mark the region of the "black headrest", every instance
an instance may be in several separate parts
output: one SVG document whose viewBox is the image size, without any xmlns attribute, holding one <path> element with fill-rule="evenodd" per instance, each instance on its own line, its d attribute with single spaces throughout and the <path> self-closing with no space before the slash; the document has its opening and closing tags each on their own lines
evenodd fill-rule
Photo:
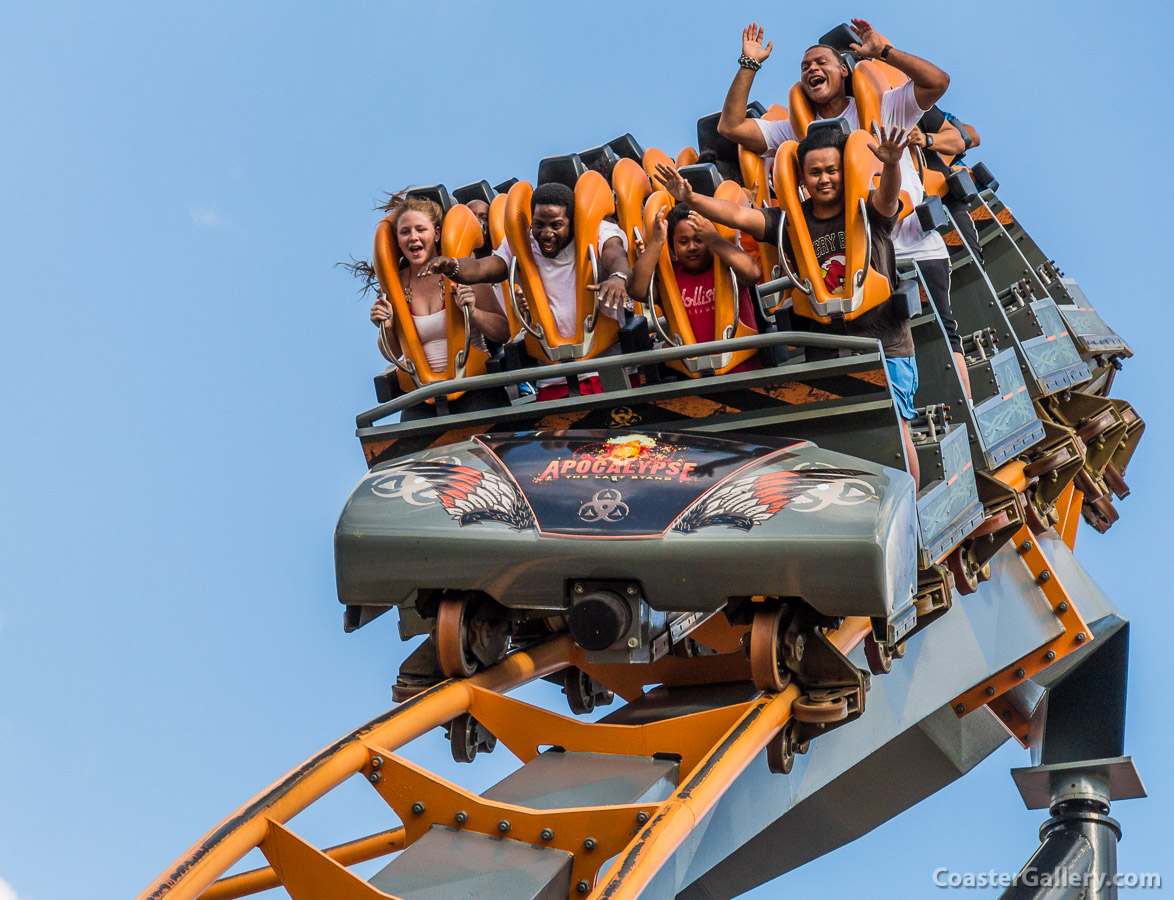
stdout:
<svg viewBox="0 0 1174 900">
<path fill-rule="evenodd" d="M 499 194 L 507 194 L 510 189 L 514 184 L 518 183 L 519 179 L 515 178 L 509 178 L 498 184 L 493 187 L 494 191 Z"/>
<path fill-rule="evenodd" d="M 625 158 L 632 159 L 638 162 L 642 162 L 644 151 L 642 147 L 630 133 L 626 133 L 608 142 L 608 146 L 616 153 L 619 158 Z"/>
<path fill-rule="evenodd" d="M 717 166 L 712 163 L 699 163 L 694 165 L 684 166 L 678 170 L 681 176 L 685 178 L 693 190 L 708 196 L 713 196 L 717 187 L 723 180 Z"/>
<path fill-rule="evenodd" d="M 431 200 L 440 206 L 445 215 L 455 203 L 447 188 L 442 184 L 436 184 L 411 188 L 406 192 L 406 196 L 416 196 Z"/>
<path fill-rule="evenodd" d="M 752 118 L 760 118 L 766 114 L 767 110 L 760 101 L 751 101 L 747 107 L 747 117 Z"/>
<path fill-rule="evenodd" d="M 569 187 L 573 190 L 579 177 L 586 172 L 587 168 L 578 154 L 573 153 L 560 156 L 547 157 L 541 160 L 538 168 L 537 185 L 552 182 L 562 183 Z"/>
<path fill-rule="evenodd" d="M 698 151 L 700 163 L 712 163 L 716 165 L 722 177 L 726 179 L 734 180 L 742 184 L 738 145 L 718 133 L 717 128 L 721 113 L 717 112 L 703 117 L 697 120 Z"/>
<path fill-rule="evenodd" d="M 485 179 L 455 188 L 452 193 L 458 203 L 467 204 L 474 200 L 481 200 L 486 203 L 491 203 L 494 195 L 494 190 Z"/>
<path fill-rule="evenodd" d="M 833 130 L 842 134 L 845 139 L 851 135 L 852 129 L 844 118 L 834 118 L 836 119 L 818 120 L 811 123 L 807 129 L 807 135 L 811 135 L 814 130 Z"/>
<path fill-rule="evenodd" d="M 833 47 L 842 52 L 850 52 L 852 44 L 860 44 L 860 37 L 849 23 L 842 23 L 833 28 L 818 39 L 817 43 Z"/>
<path fill-rule="evenodd" d="M 599 146 L 581 151 L 577 154 L 587 168 L 598 172 L 603 175 L 610 183 L 612 170 L 619 160 L 619 156 L 615 152 L 607 143 Z"/>
</svg>

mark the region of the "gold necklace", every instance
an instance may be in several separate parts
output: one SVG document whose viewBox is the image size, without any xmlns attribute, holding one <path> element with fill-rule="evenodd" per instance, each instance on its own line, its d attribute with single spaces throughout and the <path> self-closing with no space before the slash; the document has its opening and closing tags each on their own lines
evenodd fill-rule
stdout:
<svg viewBox="0 0 1174 900">
<path fill-rule="evenodd" d="M 412 272 L 409 265 L 408 272 L 408 282 L 404 287 L 404 294 L 406 302 L 410 307 L 413 299 L 412 278 Z M 437 284 L 443 296 L 444 276 L 440 274 L 437 278 Z"/>
</svg>

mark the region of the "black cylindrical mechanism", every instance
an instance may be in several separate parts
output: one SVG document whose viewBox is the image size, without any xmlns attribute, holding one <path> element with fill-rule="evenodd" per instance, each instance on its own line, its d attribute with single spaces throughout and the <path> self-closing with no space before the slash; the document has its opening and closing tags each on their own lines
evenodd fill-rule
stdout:
<svg viewBox="0 0 1174 900">
<path fill-rule="evenodd" d="M 590 651 L 604 650 L 616 643 L 632 626 L 632 610 L 628 603 L 617 593 L 606 590 L 598 590 L 587 594 L 572 606 L 568 619 L 568 625 L 572 638 L 583 648 Z"/>
</svg>

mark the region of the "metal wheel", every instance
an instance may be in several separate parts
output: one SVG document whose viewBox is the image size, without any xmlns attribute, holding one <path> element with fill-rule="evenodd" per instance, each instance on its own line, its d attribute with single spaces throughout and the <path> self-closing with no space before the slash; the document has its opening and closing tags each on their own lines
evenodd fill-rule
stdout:
<svg viewBox="0 0 1174 900">
<path fill-rule="evenodd" d="M 570 666 L 564 672 L 564 689 L 571 711 L 576 715 L 583 715 L 594 711 L 596 700 L 592 687 L 592 678 L 576 666 Z"/>
<path fill-rule="evenodd" d="M 829 723 L 841 721 L 847 717 L 848 711 L 848 704 L 846 699 L 842 697 L 831 700 L 822 700 L 814 699 L 809 695 L 802 695 L 792 702 L 792 716 L 798 721 L 808 723 Z"/>
<path fill-rule="evenodd" d="M 794 740 L 794 724 L 789 721 L 767 745 L 767 756 L 768 766 L 771 772 L 777 774 L 789 774 L 793 766 L 796 753 L 806 752 L 807 745 L 798 746 Z"/>
<path fill-rule="evenodd" d="M 963 548 L 958 546 L 949 556 L 947 560 L 947 565 L 954 577 L 955 587 L 961 595 L 970 595 L 976 590 L 979 580 Z"/>
<path fill-rule="evenodd" d="M 450 747 L 454 761 L 461 763 L 471 763 L 480 752 L 490 753 L 496 748 L 497 738 L 488 732 L 471 714 L 465 713 L 451 721 L 449 728 Z"/>
<path fill-rule="evenodd" d="M 790 674 L 783 664 L 781 652 L 781 626 L 786 609 L 782 606 L 772 609 L 761 609 L 755 613 L 750 634 L 750 658 L 752 678 L 755 686 L 758 690 L 779 692 L 786 688 L 790 680 Z"/>
<path fill-rule="evenodd" d="M 1029 500 L 1024 505 L 1026 522 L 1033 534 L 1039 535 L 1044 533 L 1049 530 L 1050 524 L 1041 514 L 1035 505 Z"/>
<path fill-rule="evenodd" d="M 1030 462 L 1024 469 L 1024 474 L 1029 478 L 1041 477 L 1055 471 L 1062 465 L 1072 459 L 1072 455 L 1068 447 L 1061 447 Z"/>
<path fill-rule="evenodd" d="M 1076 431 L 1077 435 L 1087 444 L 1092 443 L 1100 435 L 1115 424 L 1116 418 L 1112 410 L 1108 409 L 1083 424 Z"/>
<path fill-rule="evenodd" d="M 459 763 L 472 763 L 476 756 L 478 751 L 477 729 L 475 721 L 471 715 L 467 713 L 459 716 L 450 723 L 450 743 L 453 760 Z"/>
<path fill-rule="evenodd" d="M 468 600 L 463 598 L 445 598 L 440 601 L 436 629 L 436 644 L 437 654 L 443 673 L 450 678 L 462 678 L 472 676 L 477 668 L 477 660 L 469 647 L 468 618 Z"/>
<path fill-rule="evenodd" d="M 875 675 L 887 674 L 891 669 L 893 654 L 888 645 L 878 642 L 873 634 L 869 633 L 865 639 L 865 656 L 871 673 Z"/>
</svg>

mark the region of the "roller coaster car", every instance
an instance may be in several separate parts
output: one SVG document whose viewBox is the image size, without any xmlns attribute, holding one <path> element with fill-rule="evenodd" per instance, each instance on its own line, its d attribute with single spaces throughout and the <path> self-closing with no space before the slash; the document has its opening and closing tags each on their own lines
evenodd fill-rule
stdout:
<svg viewBox="0 0 1174 900">
<path fill-rule="evenodd" d="M 488 601 L 508 612 L 497 620 L 547 619 L 556 631 L 566 627 L 593 663 L 648 663 L 662 657 L 712 614 L 767 597 L 792 598 L 826 617 L 867 616 L 884 623 L 912 622 L 917 580 L 916 510 L 912 480 L 907 473 L 816 447 L 812 442 L 769 439 L 732 440 L 701 435 L 615 429 L 484 434 L 373 467 L 347 501 L 335 535 L 340 598 L 350 606 L 400 606 L 437 616 L 436 650 L 446 675 L 470 674 L 491 642 L 468 624 Z"/>
</svg>

